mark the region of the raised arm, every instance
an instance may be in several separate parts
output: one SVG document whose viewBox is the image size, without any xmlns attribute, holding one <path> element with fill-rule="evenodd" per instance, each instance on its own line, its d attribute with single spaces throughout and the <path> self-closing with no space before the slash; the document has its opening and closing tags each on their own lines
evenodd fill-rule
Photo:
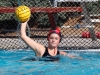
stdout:
<svg viewBox="0 0 100 75">
<path fill-rule="evenodd" d="M 23 23 L 21 23 L 21 37 L 25 43 L 31 47 L 35 52 L 37 56 L 42 56 L 45 50 L 45 47 L 42 45 L 36 42 L 32 39 L 26 35 L 26 29 L 27 21 Z"/>
</svg>

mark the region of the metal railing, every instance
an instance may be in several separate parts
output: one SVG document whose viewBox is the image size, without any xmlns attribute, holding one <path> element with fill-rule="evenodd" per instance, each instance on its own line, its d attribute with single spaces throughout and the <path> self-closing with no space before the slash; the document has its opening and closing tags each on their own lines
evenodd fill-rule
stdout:
<svg viewBox="0 0 100 75">
<path fill-rule="evenodd" d="M 59 46 L 59 48 L 66 49 L 79 49 L 99 48 L 100 46 L 100 21 L 99 23 L 100 17 L 100 7 L 98 6 L 100 3 L 100 1 L 98 0 L 76 0 L 70 0 L 72 1 L 66 0 L 43 0 L 45 1 L 37 0 L 32 1 L 28 0 L 16 0 L 12 2 L 9 1 L 10 0 L 6 0 L 10 2 L 8 2 L 0 1 L 1 5 L 0 6 L 0 49 L 28 49 L 29 47 L 19 38 L 20 36 L 20 26 L 18 30 L 18 26 L 19 24 L 15 16 L 15 14 L 14 12 L 16 7 L 20 5 L 25 5 L 31 8 L 32 15 L 28 25 L 30 26 L 27 28 L 27 32 L 30 32 L 30 37 L 34 39 L 36 41 L 47 46 L 47 36 L 49 29 L 54 27 L 56 26 L 60 28 L 63 36 L 63 38 Z M 4 4 L 4 5 L 1 4 L 5 3 Z"/>
</svg>

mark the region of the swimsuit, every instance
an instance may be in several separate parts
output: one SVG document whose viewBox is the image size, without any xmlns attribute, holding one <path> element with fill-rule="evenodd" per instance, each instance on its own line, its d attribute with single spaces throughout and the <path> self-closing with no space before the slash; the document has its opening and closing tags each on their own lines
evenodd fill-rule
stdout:
<svg viewBox="0 0 100 75">
<path fill-rule="evenodd" d="M 46 49 L 42 57 L 49 56 L 51 56 L 48 51 L 48 50 L 47 46 Z M 57 51 L 57 55 L 61 54 L 59 53 L 61 52 Z"/>
</svg>

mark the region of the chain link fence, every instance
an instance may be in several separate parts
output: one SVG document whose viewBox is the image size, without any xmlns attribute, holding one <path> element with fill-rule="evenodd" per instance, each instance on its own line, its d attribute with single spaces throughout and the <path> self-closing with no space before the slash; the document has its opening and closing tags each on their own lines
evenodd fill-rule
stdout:
<svg viewBox="0 0 100 75">
<path fill-rule="evenodd" d="M 15 15 L 14 11 L 17 6 L 21 5 L 25 5 L 29 7 L 30 7 L 32 13 L 31 18 L 28 24 L 27 29 L 27 33 L 31 38 L 40 43 L 46 46 L 48 42 L 46 37 L 47 37 L 48 32 L 50 29 L 51 28 L 56 26 L 60 28 L 62 33 L 62 40 L 60 44 L 59 43 L 59 48 L 64 49 L 94 49 L 94 48 L 96 49 L 100 47 L 100 0 L 6 0 L 4 1 L 0 0 L 0 49 L 29 49 L 29 47 L 24 43 L 20 37 L 20 27 L 19 23 L 16 18 Z"/>
</svg>

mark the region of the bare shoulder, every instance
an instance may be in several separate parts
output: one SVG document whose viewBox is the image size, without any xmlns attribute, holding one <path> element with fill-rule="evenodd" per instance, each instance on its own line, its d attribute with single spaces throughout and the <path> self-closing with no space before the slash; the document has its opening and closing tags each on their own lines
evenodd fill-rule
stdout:
<svg viewBox="0 0 100 75">
<path fill-rule="evenodd" d="M 42 56 L 45 51 L 45 46 L 44 46 L 40 44 L 38 44 L 38 49 L 37 47 L 36 52 L 37 56 Z"/>
<path fill-rule="evenodd" d="M 62 55 L 66 56 L 67 54 L 67 53 L 63 51 L 59 51 L 60 53 L 60 55 Z"/>
</svg>

